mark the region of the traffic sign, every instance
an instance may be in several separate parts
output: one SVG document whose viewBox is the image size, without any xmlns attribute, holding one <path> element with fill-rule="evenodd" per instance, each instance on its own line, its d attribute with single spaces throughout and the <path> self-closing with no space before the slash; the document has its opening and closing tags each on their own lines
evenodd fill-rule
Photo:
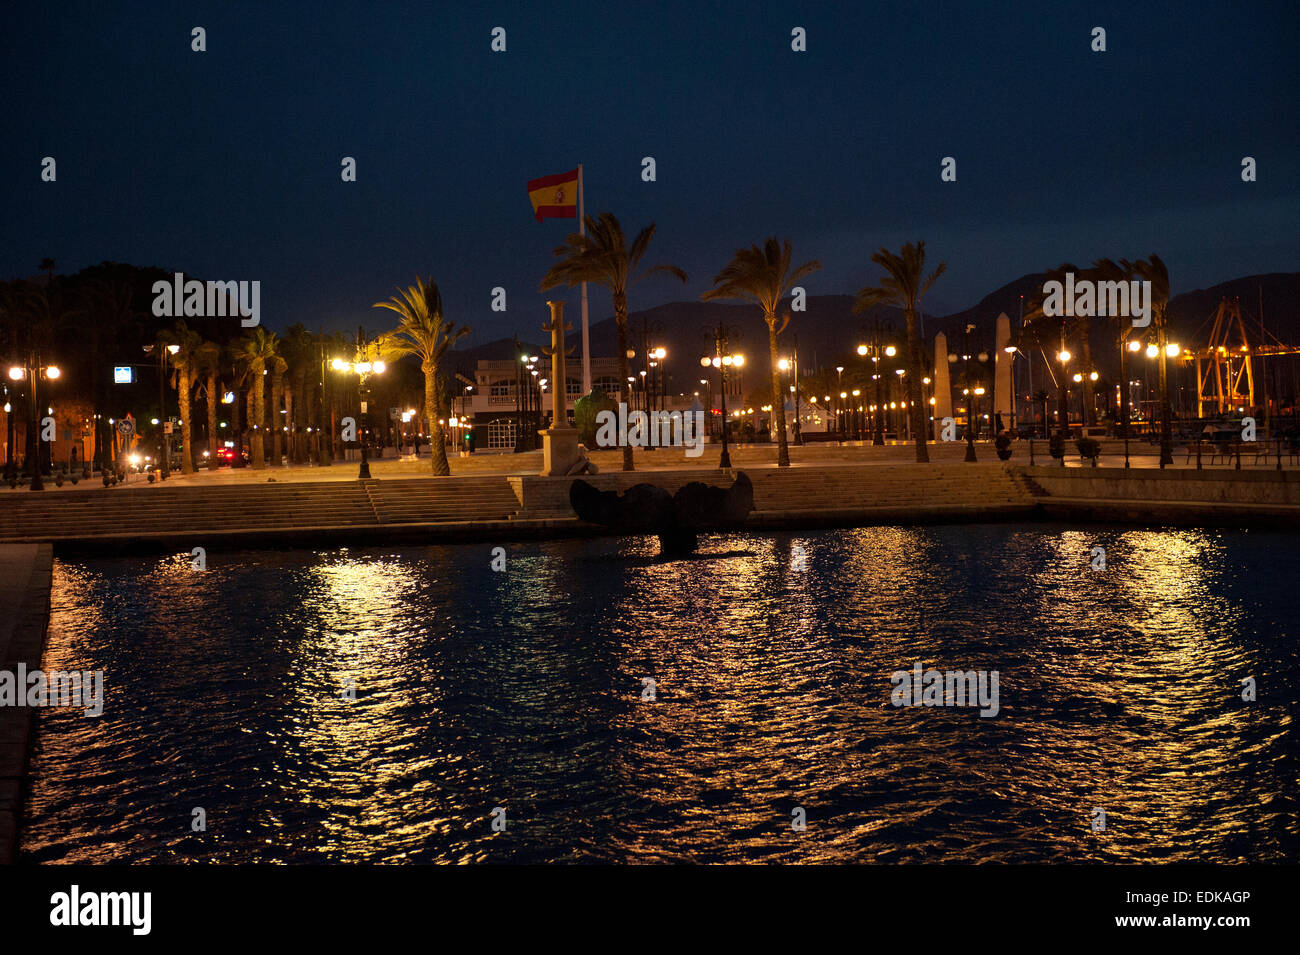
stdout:
<svg viewBox="0 0 1300 955">
<path fill-rule="evenodd" d="M 124 418 L 117 423 L 117 429 L 122 436 L 129 437 L 134 434 L 135 428 L 133 422 Z"/>
</svg>

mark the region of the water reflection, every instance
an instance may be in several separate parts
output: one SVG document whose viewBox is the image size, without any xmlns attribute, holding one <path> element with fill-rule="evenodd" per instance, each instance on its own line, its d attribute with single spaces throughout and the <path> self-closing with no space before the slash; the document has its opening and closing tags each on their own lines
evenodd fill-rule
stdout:
<svg viewBox="0 0 1300 955">
<path fill-rule="evenodd" d="M 486 547 L 210 554 L 206 573 L 191 572 L 188 559 L 59 561 L 47 668 L 106 669 L 106 715 L 93 721 L 66 710 L 43 712 L 22 850 L 33 861 L 679 861 L 1220 861 L 1297 859 L 1295 706 L 1300 665 L 1287 631 L 1300 605 L 1292 587 L 1300 562 L 1286 537 L 1218 532 L 987 526 L 898 528 L 708 538 L 696 559 L 658 562 L 654 540 L 571 541 L 509 547 L 506 573 L 492 572 Z M 889 673 L 915 664 L 999 671 L 1000 716 L 982 720 L 973 709 L 891 707 Z M 1106 547 L 1108 571 L 1090 571 L 1089 551 Z M 1240 701 L 1244 677 L 1259 681 L 1259 702 Z M 1106 809 L 1107 832 L 1089 831 L 1092 809 Z M 190 831 L 193 808 L 206 809 L 208 831 Z M 506 809 L 507 832 L 490 830 L 493 808 Z M 795 807 L 807 811 L 808 832 L 790 830 Z M 654 679 L 657 699 L 643 700 L 644 679 Z"/>
</svg>

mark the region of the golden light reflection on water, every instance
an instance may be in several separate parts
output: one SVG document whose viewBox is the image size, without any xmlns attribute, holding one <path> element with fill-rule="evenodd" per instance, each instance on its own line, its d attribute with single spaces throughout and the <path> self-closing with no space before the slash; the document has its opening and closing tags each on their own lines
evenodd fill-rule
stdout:
<svg viewBox="0 0 1300 955">
<path fill-rule="evenodd" d="M 169 560 L 59 562 L 50 659 L 108 666 L 120 696 L 102 724 L 43 714 L 41 754 L 23 849 L 34 859 L 517 861 L 600 859 L 975 861 L 1295 858 L 1295 756 L 1290 715 L 1300 666 L 1282 627 L 1300 608 L 1300 597 L 1279 583 L 1299 561 L 1246 534 L 1011 526 L 894 528 L 706 538 L 695 559 L 660 561 L 652 538 L 511 546 L 505 574 L 491 571 L 486 547 L 245 554 L 213 560 L 200 576 Z M 889 673 L 913 665 L 1000 671 L 1002 712 L 992 720 L 968 710 L 890 707 Z M 208 839 L 133 837 L 168 806 L 206 803 L 238 817 Z M 1252 674 L 1283 692 L 1251 708 L 1241 704 L 1239 679 Z M 795 805 L 808 811 L 810 831 L 797 837 L 788 824 Z M 1095 805 L 1114 821 L 1104 837 L 1087 829 Z M 504 805 L 512 828 L 493 835 L 487 814 Z M 1089 551 L 1106 546 L 1108 571 L 1089 570 Z M 94 813 L 95 804 L 129 806 L 119 819 Z M 342 695 L 346 677 L 355 678 L 356 701 Z M 657 699 L 643 700 L 646 678 L 655 680 Z"/>
</svg>

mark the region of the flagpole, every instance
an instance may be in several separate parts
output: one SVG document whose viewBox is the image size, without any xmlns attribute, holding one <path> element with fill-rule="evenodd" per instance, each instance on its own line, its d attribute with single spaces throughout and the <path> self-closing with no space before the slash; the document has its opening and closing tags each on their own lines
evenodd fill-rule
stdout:
<svg viewBox="0 0 1300 955">
<path fill-rule="evenodd" d="M 581 319 L 583 394 L 589 394 L 592 389 L 589 342 L 587 282 L 583 281 L 581 289 Z M 579 231 L 580 235 L 585 236 L 585 222 L 583 168 L 581 162 L 578 167 L 578 205 Z"/>
</svg>

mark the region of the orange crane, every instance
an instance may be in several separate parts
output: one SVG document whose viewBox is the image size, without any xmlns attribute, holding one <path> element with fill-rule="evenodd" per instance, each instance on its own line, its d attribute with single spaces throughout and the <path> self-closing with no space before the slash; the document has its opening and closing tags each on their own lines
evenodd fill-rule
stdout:
<svg viewBox="0 0 1300 955">
<path fill-rule="evenodd" d="M 1198 387 L 1197 417 L 1205 418 L 1208 408 L 1212 414 L 1248 413 L 1257 407 L 1255 395 L 1255 370 L 1251 359 L 1275 356 L 1300 355 L 1300 346 L 1287 345 L 1260 327 L 1258 339 L 1252 344 L 1238 299 L 1230 300 L 1224 297 L 1210 320 L 1213 324 L 1205 348 L 1185 349 L 1180 356 L 1183 363 L 1195 362 Z"/>
</svg>

